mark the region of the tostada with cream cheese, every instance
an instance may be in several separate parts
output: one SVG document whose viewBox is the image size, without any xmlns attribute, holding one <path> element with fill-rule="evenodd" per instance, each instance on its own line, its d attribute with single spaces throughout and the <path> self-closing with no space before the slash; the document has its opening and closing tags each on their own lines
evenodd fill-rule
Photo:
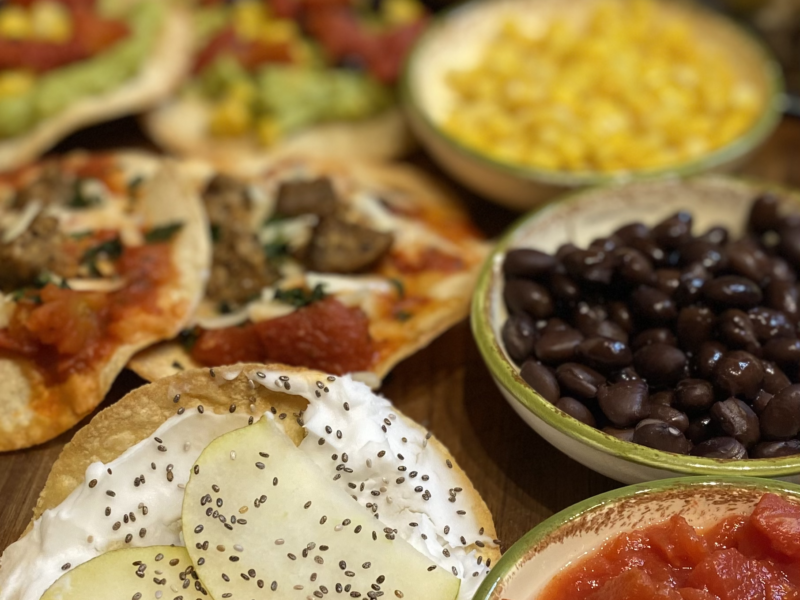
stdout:
<svg viewBox="0 0 800 600">
<path fill-rule="evenodd" d="M 183 372 L 137 389 L 101 413 L 75 435 L 54 465 L 23 537 L 7 548 L 0 560 L 0 600 L 66 600 L 72 598 L 298 598 L 340 597 L 469 600 L 500 553 L 491 516 L 482 498 L 444 446 L 429 433 L 359 382 L 314 371 L 281 366 L 248 364 Z"/>
<path fill-rule="evenodd" d="M 149 132 L 162 147 L 183 155 L 204 157 L 221 166 L 237 166 L 254 156 L 284 151 L 333 156 L 347 155 L 378 159 L 398 156 L 410 146 L 410 138 L 395 100 L 394 88 L 406 54 L 424 25 L 426 13 L 420 0 L 387 0 L 380 2 L 360 0 L 199 0 L 194 10 L 195 48 L 193 73 L 177 95 L 149 114 L 145 120 Z"/>
<path fill-rule="evenodd" d="M 150 381 L 191 367 L 271 361 L 319 369 L 335 374 L 357 373 L 374 388 L 393 366 L 428 343 L 467 314 L 473 286 L 487 249 L 465 212 L 446 189 L 410 166 L 380 166 L 356 161 L 342 162 L 289 158 L 271 162 L 251 176 L 236 178 L 226 175 L 196 174 L 210 222 L 213 258 L 206 295 L 195 316 L 194 323 L 177 340 L 148 349 L 134 357 L 129 366 Z"/>
<path fill-rule="evenodd" d="M 189 66 L 191 31 L 189 18 L 174 3 L 149 0 L 8 0 L 0 4 L 0 171 L 16 167 L 33 160 L 65 136 L 82 127 L 148 108 L 168 94 L 179 82 Z"/>
<path fill-rule="evenodd" d="M 143 153 L 92 154 L 76 153 L 0 175 L 0 407 L 0 452 L 45 442 L 74 425 L 97 406 L 131 356 L 141 348 L 175 335 L 189 319 L 202 295 L 210 259 L 206 219 L 198 196 L 174 164 Z"/>
</svg>

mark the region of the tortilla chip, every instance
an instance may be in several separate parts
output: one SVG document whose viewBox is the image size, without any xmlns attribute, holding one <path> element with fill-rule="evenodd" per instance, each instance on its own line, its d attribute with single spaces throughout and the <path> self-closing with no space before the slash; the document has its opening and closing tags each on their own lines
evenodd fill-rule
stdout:
<svg viewBox="0 0 800 600">
<path fill-rule="evenodd" d="M 171 7 L 151 56 L 143 63 L 138 74 L 120 86 L 105 93 L 84 97 L 53 116 L 40 122 L 29 131 L 19 136 L 0 140 L 0 170 L 10 170 L 33 160 L 71 133 L 83 127 L 141 111 L 153 105 L 173 91 L 189 68 L 192 38 L 191 22 L 186 12 L 176 6 Z"/>
<path fill-rule="evenodd" d="M 207 221 L 198 197 L 192 188 L 187 185 L 175 165 L 141 153 L 121 153 L 115 156 L 117 166 L 132 175 L 149 171 L 156 173 L 142 192 L 142 208 L 147 222 L 155 226 L 181 221 L 185 224 L 176 235 L 172 248 L 172 258 L 178 274 L 177 278 L 160 291 L 158 302 L 162 315 L 146 317 L 158 328 L 143 328 L 138 336 L 126 344 L 116 348 L 107 360 L 98 363 L 92 368 L 72 374 L 62 383 L 48 386 L 41 374 L 30 361 L 8 353 L 0 356 L 0 423 L 0 452 L 28 447 L 49 440 L 73 426 L 98 406 L 116 377 L 135 353 L 155 342 L 175 336 L 187 323 L 202 296 L 210 260 L 210 246 L 207 234 Z"/>
</svg>

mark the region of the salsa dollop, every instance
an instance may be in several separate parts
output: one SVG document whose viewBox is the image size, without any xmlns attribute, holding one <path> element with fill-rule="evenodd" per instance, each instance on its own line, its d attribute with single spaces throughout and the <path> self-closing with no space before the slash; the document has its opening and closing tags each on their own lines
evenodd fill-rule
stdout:
<svg viewBox="0 0 800 600">
<path fill-rule="evenodd" d="M 781 496 L 769 493 L 761 498 L 751 515 L 726 517 L 709 529 L 700 531 L 692 527 L 684 517 L 678 515 L 658 524 L 618 535 L 607 542 L 595 552 L 568 567 L 554 578 L 537 600 L 792 600 L 800 598 L 800 506 Z"/>
</svg>

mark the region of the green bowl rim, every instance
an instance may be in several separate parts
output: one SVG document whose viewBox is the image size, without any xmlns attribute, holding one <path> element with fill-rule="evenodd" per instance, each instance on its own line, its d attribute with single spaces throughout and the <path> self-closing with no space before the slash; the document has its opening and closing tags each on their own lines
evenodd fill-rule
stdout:
<svg viewBox="0 0 800 600">
<path fill-rule="evenodd" d="M 745 487 L 762 489 L 766 492 L 776 492 L 800 499 L 800 486 L 782 481 L 746 477 L 724 476 L 711 478 L 701 477 L 678 477 L 625 486 L 588 498 L 554 514 L 537 525 L 511 546 L 498 561 L 484 580 L 474 595 L 472 600 L 489 600 L 496 587 L 525 556 L 529 549 L 552 532 L 568 522 L 602 506 L 636 495 L 663 492 L 671 488 L 688 487 Z"/>
<path fill-rule="evenodd" d="M 603 453 L 652 468 L 690 475 L 745 475 L 755 477 L 778 477 L 800 474 L 800 455 L 768 459 L 750 459 L 739 461 L 727 461 L 668 453 L 623 441 L 580 422 L 564 413 L 537 393 L 520 378 L 518 368 L 505 357 L 491 323 L 489 298 L 494 264 L 506 251 L 526 225 L 540 217 L 542 213 L 593 194 L 611 190 L 619 186 L 607 185 L 563 194 L 533 209 L 515 221 L 502 236 L 482 266 L 475 289 L 471 309 L 471 329 L 480 352 L 496 383 L 501 386 L 518 402 L 535 416 L 551 427 L 575 440 Z M 758 192 L 773 191 L 800 204 L 800 191 L 748 178 L 713 175 L 691 177 L 685 181 L 719 180 L 755 188 Z"/>
<path fill-rule="evenodd" d="M 697 5 L 692 5 L 691 9 L 719 21 L 740 37 L 762 59 L 766 80 L 766 99 L 761 116 L 742 134 L 727 144 L 697 159 L 671 166 L 645 170 L 636 170 L 617 173 L 556 171 L 530 167 L 525 167 L 496 160 L 462 143 L 448 134 L 430 118 L 427 112 L 421 108 L 411 84 L 411 72 L 421 50 L 447 20 L 484 4 L 486 0 L 468 0 L 440 12 L 431 18 L 425 30 L 415 41 L 405 60 L 399 83 L 400 98 L 407 111 L 417 118 L 421 124 L 454 151 L 469 159 L 516 177 L 562 187 L 581 187 L 642 180 L 657 179 L 672 176 L 686 177 L 714 169 L 743 157 L 760 145 L 777 127 L 787 102 L 785 95 L 785 82 L 780 65 L 772 53 L 763 42 L 734 19 L 725 15 Z"/>
</svg>

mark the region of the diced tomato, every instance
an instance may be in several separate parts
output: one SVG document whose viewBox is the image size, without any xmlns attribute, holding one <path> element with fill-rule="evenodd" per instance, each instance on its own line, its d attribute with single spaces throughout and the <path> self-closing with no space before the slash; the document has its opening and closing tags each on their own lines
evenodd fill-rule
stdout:
<svg viewBox="0 0 800 600">
<path fill-rule="evenodd" d="M 756 528 L 751 519 L 750 519 L 735 533 L 735 547 L 748 557 L 755 558 L 765 558 L 771 555 L 772 550 L 772 546 L 768 537 L 762 532 Z"/>
<path fill-rule="evenodd" d="M 86 292 L 80 293 L 60 288 L 52 284 L 48 284 L 40 292 L 42 304 L 31 312 L 25 326 L 44 344 L 53 346 L 62 354 L 77 354 L 84 347 L 94 342 L 101 336 L 106 325 L 108 316 L 106 294 Z"/>
<path fill-rule="evenodd" d="M 220 56 L 224 54 L 231 54 L 245 69 L 253 70 L 263 64 L 270 63 L 290 63 L 292 59 L 290 46 L 284 43 L 278 44 L 266 44 L 258 42 L 240 40 L 230 26 L 217 33 L 197 55 L 195 60 L 194 69 L 195 74 L 201 72 L 211 64 Z"/>
<path fill-rule="evenodd" d="M 272 12 L 277 18 L 288 19 L 292 19 L 298 17 L 302 9 L 301 0 L 269 0 L 269 6 Z"/>
<path fill-rule="evenodd" d="M 80 45 L 87 56 L 92 56 L 111 46 L 120 40 L 128 36 L 130 32 L 128 25 L 122 21 L 102 18 L 93 11 L 82 9 L 73 12 L 73 25 L 74 29 L 73 40 Z"/>
<path fill-rule="evenodd" d="M 54 0 L 56 3 L 64 5 L 73 10 L 86 9 L 93 9 L 96 4 L 96 0 Z M 6 0 L 10 4 L 28 7 L 42 0 Z"/>
<path fill-rule="evenodd" d="M 260 339 L 251 325 L 240 327 L 231 327 L 213 330 L 202 330 L 191 351 L 192 357 L 203 365 L 212 366 L 242 362 L 259 362 L 264 360 L 264 354 Z"/>
<path fill-rule="evenodd" d="M 681 588 L 677 590 L 683 600 L 720 600 L 717 596 L 705 590 L 693 588 Z"/>
<path fill-rule="evenodd" d="M 735 547 L 738 533 L 747 522 L 748 518 L 741 515 L 734 515 L 723 519 L 703 534 L 711 551 Z"/>
<path fill-rule="evenodd" d="M 652 547 L 672 566 L 682 568 L 693 567 L 705 558 L 709 553 L 706 541 L 701 537 L 697 533 L 682 516 L 676 515 L 667 521 L 654 526 L 648 529 L 648 537 Z"/>
<path fill-rule="evenodd" d="M 736 549 L 728 549 L 715 552 L 697 566 L 687 580 L 689 586 L 707 590 L 723 600 L 752 600 L 756 599 L 777 600 L 788 598 L 796 598 L 796 592 L 785 576 L 765 562 L 748 558 Z"/>
<path fill-rule="evenodd" d="M 193 358 L 205 365 L 210 366 L 248 361 L 272 361 L 313 368 L 336 374 L 367 370 L 372 366 L 376 353 L 370 336 L 368 319 L 360 308 L 347 307 L 334 298 L 327 298 L 282 317 L 244 326 L 207 331 L 202 331 L 192 350 Z"/>
<path fill-rule="evenodd" d="M 773 494 L 764 494 L 755 508 L 751 518 L 754 527 L 767 537 L 775 550 L 796 559 L 800 557 L 800 506 L 780 496 Z"/>
<path fill-rule="evenodd" d="M 654 581 L 648 574 L 641 570 L 635 569 L 623 573 L 612 579 L 594 593 L 587 597 L 587 600 L 683 600 L 676 590 Z"/>
</svg>

